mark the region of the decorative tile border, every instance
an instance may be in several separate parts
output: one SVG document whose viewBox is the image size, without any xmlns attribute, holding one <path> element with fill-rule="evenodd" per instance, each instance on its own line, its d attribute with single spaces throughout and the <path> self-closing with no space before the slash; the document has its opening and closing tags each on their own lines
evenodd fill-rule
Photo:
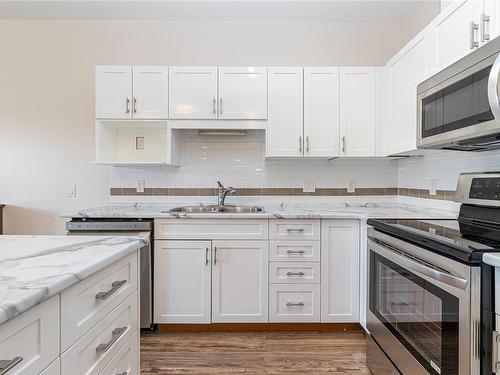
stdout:
<svg viewBox="0 0 500 375">
<path fill-rule="evenodd" d="M 356 188 L 354 193 L 348 193 L 346 188 L 317 188 L 315 192 L 311 193 L 303 192 L 303 188 L 238 188 L 236 195 L 243 196 L 378 196 L 399 195 L 419 198 L 443 200 L 453 201 L 455 196 L 455 191 L 442 190 L 438 190 L 435 195 L 430 195 L 428 190 L 421 189 L 401 188 L 389 187 L 391 188 Z M 113 196 L 216 196 L 218 190 L 214 188 L 145 188 L 143 193 L 139 193 L 133 188 L 110 188 L 110 195 Z"/>
</svg>

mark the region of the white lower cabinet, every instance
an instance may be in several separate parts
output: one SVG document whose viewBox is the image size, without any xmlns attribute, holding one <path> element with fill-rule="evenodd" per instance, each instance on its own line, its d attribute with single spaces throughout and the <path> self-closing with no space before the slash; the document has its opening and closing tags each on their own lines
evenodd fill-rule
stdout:
<svg viewBox="0 0 500 375">
<path fill-rule="evenodd" d="M 139 334 L 137 330 L 134 334 L 125 344 L 113 358 L 100 374 L 105 375 L 119 375 L 123 374 L 130 375 L 139 375 Z"/>
<path fill-rule="evenodd" d="M 212 246 L 210 241 L 156 240 L 155 245 L 155 258 L 154 262 L 155 282 L 154 314 L 156 323 L 209 323 L 211 319 L 210 309 L 211 303 L 211 250 Z"/>
<path fill-rule="evenodd" d="M 41 372 L 40 375 L 60 375 L 61 373 L 60 362 L 60 358 L 57 358 L 57 359 Z"/>
<path fill-rule="evenodd" d="M 322 225 L 321 254 L 321 322 L 359 322 L 359 247 L 360 237 L 358 220 L 323 220 Z"/>
<path fill-rule="evenodd" d="M 212 242 L 213 253 L 212 258 L 213 267 L 212 290 L 212 321 L 217 323 L 238 322 L 268 322 L 268 241 L 229 241 L 221 240 Z"/>
<path fill-rule="evenodd" d="M 270 287 L 270 311 L 269 322 L 320 322 L 320 284 L 272 284 Z"/>
</svg>

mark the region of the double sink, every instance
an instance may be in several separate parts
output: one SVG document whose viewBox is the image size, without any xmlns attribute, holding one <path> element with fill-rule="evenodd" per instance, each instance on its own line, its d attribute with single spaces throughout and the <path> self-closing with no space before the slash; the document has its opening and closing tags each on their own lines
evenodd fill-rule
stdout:
<svg viewBox="0 0 500 375">
<path fill-rule="evenodd" d="M 195 206 L 189 206 L 177 207 L 169 210 L 168 213 L 184 213 L 188 214 L 205 213 L 232 213 L 236 214 L 241 213 L 264 213 L 264 208 L 259 206 L 241 205 L 197 205 Z"/>
</svg>

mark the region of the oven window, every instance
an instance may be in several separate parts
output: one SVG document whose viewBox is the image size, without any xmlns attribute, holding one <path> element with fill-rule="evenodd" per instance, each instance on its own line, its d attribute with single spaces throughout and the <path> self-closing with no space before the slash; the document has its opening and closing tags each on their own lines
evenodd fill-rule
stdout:
<svg viewBox="0 0 500 375">
<path fill-rule="evenodd" d="M 371 311 L 408 350 L 430 374 L 443 375 L 458 373 L 458 360 L 459 346 L 458 342 L 459 322 L 459 302 L 458 298 L 439 288 L 402 267 L 372 251 L 370 251 L 370 295 L 369 302 Z"/>
<path fill-rule="evenodd" d="M 487 89 L 489 74 L 492 66 L 490 66 L 466 78 L 427 97 L 422 100 L 422 138 L 462 128 L 489 121 L 494 120 L 494 117 L 489 105 Z"/>
</svg>

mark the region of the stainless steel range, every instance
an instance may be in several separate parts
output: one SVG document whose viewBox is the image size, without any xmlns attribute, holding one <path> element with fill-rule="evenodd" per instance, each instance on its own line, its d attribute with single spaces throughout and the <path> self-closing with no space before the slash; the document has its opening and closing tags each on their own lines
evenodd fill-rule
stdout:
<svg viewBox="0 0 500 375">
<path fill-rule="evenodd" d="M 464 174 L 459 177 L 457 196 L 462 204 L 458 220 L 369 220 L 368 240 L 369 258 L 369 287 L 367 309 L 367 362 L 374 375 L 389 374 L 418 375 L 423 374 L 448 375 L 475 375 L 492 373 L 491 354 L 493 316 L 493 268 L 482 263 L 482 255 L 486 252 L 500 252 L 500 173 Z"/>
</svg>

